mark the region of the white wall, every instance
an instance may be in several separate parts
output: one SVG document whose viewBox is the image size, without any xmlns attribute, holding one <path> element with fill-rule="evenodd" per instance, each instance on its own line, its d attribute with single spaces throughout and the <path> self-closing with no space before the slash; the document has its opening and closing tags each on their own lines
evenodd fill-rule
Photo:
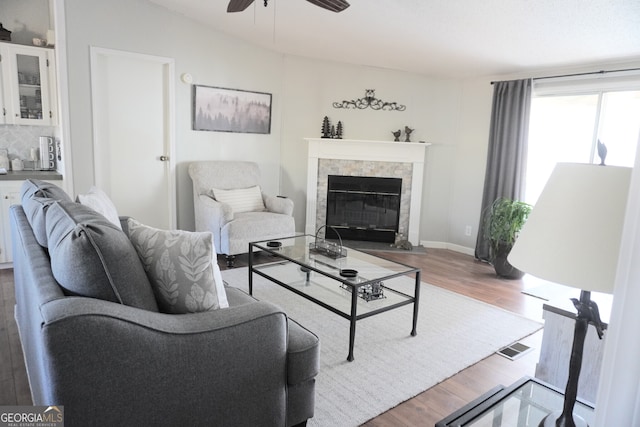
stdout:
<svg viewBox="0 0 640 427">
<path fill-rule="evenodd" d="M 427 148 L 423 211 L 421 222 L 421 240 L 448 242 L 450 236 L 448 216 L 455 178 L 455 153 L 460 142 L 458 129 L 462 86 L 460 82 L 449 80 L 437 80 L 414 74 L 368 67 L 361 67 L 288 56 L 285 61 L 285 100 L 283 108 L 283 126 L 281 156 L 283 169 L 282 192 L 293 198 L 296 205 L 296 224 L 304 224 L 306 196 L 306 166 L 307 149 L 303 137 L 320 137 L 323 116 L 328 116 L 334 125 L 339 119 L 344 125 L 344 137 L 350 139 L 393 140 L 392 131 L 409 127 L 416 130 L 411 134 L 411 141 L 423 140 L 434 144 Z M 377 99 L 406 105 L 405 112 L 345 109 L 334 109 L 332 102 L 362 98 L 365 94 L 365 89 L 375 89 Z"/>
<path fill-rule="evenodd" d="M 32 38 L 46 39 L 47 30 L 54 28 L 51 21 L 49 0 L 2 0 L 0 3 L 0 21 L 5 29 L 12 31 L 11 38 L 11 42 L 19 44 L 32 45 Z"/>
<path fill-rule="evenodd" d="M 492 91 L 491 80 L 507 80 L 534 76 L 493 76 L 464 80 L 444 80 L 403 72 L 281 55 L 230 37 L 142 0 L 65 0 L 70 102 L 70 139 L 73 162 L 75 191 L 84 192 L 93 182 L 93 167 L 89 61 L 89 46 L 95 46 L 176 58 L 176 140 L 178 227 L 193 230 L 192 189 L 185 169 L 190 161 L 205 159 L 245 159 L 259 162 L 267 191 L 286 195 L 294 199 L 297 231 L 304 230 L 306 195 L 306 148 L 303 138 L 320 136 L 322 119 L 326 114 L 333 123 L 344 122 L 344 138 L 392 140 L 391 131 L 408 126 L 415 129 L 412 141 L 425 140 L 434 144 L 427 149 L 420 238 L 423 243 L 473 253 L 478 226 L 485 169 Z M 191 130 L 191 87 L 179 81 L 179 75 L 190 72 L 196 84 L 269 92 L 273 94 L 272 133 L 267 135 L 196 132 Z M 332 102 L 363 97 L 365 89 L 375 89 L 377 98 L 407 105 L 406 111 L 341 110 L 332 108 Z M 607 69 L 604 64 L 579 69 L 537 71 L 538 76 L 568 72 Z M 465 235 L 466 226 L 473 228 L 470 236 Z"/>
<path fill-rule="evenodd" d="M 93 166 L 89 56 L 89 46 L 95 46 L 176 58 L 176 139 L 178 227 L 193 229 L 191 183 L 186 173 L 186 166 L 190 161 L 204 159 L 244 159 L 256 161 L 260 164 L 268 191 L 288 195 L 295 200 L 297 230 L 304 230 L 306 187 L 306 149 L 303 138 L 319 136 L 323 116 L 328 115 L 333 123 L 343 121 L 345 138 L 391 140 L 391 132 L 408 126 L 414 129 L 412 141 L 425 140 L 434 144 L 428 149 L 423 214 L 421 221 L 421 241 L 451 242 L 452 230 L 463 230 L 464 225 L 450 226 L 451 203 L 461 208 L 456 217 L 465 224 L 474 224 L 479 197 L 467 200 L 466 182 L 473 182 L 471 193 L 476 193 L 480 177 L 470 174 L 480 170 L 484 173 L 484 158 L 470 160 L 476 167 L 456 166 L 457 158 L 466 156 L 466 145 L 486 145 L 483 128 L 478 132 L 466 130 L 475 137 L 465 140 L 463 111 L 467 115 L 469 108 L 463 100 L 465 85 L 460 81 L 431 79 L 424 76 L 390 70 L 341 64 L 280 55 L 229 37 L 141 0 L 113 0 L 107 3 L 95 0 L 65 0 L 68 56 L 70 108 L 70 140 L 73 162 L 75 192 L 83 192 L 94 182 Z M 268 92 L 273 93 L 272 131 L 270 135 L 235 134 L 191 131 L 191 88 L 178 80 L 184 71 L 194 75 L 194 83 Z M 375 89 L 377 98 L 407 105 L 406 111 L 340 110 L 332 108 L 332 102 L 363 97 L 365 89 Z M 454 241 L 456 245 L 473 247 L 475 240 L 475 236 Z M 476 108 L 485 104 L 484 99 L 471 105 Z"/>
<path fill-rule="evenodd" d="M 75 191 L 80 193 L 85 191 L 94 183 L 89 56 L 90 46 L 94 46 L 175 58 L 176 118 L 177 211 L 178 227 L 188 229 L 193 229 L 192 187 L 186 169 L 189 161 L 211 159 L 245 159 L 259 162 L 264 176 L 264 189 L 274 193 L 278 191 L 278 178 L 280 163 L 280 113 L 282 102 L 282 59 L 279 55 L 227 37 L 142 0 L 65 0 L 66 30 L 68 52 L 70 120 L 70 147 L 72 151 Z M 273 93 L 272 130 L 271 135 L 238 134 L 191 131 L 191 86 L 180 82 L 179 77 L 184 72 L 192 73 L 196 84 L 262 91 Z"/>
</svg>

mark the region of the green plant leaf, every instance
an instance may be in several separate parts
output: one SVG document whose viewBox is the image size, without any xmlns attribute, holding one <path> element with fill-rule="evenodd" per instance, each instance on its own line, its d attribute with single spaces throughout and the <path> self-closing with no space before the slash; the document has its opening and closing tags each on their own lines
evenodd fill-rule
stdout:
<svg viewBox="0 0 640 427">
<path fill-rule="evenodd" d="M 484 231 L 485 235 L 491 242 L 492 258 L 499 244 L 504 244 L 512 246 L 526 221 L 533 207 L 529 204 L 524 202 L 507 198 L 499 198 L 493 202 L 489 209 L 488 213 L 485 217 Z"/>
</svg>

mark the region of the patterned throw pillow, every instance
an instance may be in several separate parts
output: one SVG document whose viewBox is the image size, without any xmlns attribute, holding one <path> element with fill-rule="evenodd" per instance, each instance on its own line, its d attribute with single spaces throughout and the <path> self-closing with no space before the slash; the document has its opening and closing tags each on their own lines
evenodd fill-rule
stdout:
<svg viewBox="0 0 640 427">
<path fill-rule="evenodd" d="M 230 205 L 234 213 L 257 211 L 264 211 L 265 207 L 260 187 L 258 186 L 253 186 L 253 187 L 238 189 L 227 190 L 212 188 L 213 197 L 218 201 Z"/>
<path fill-rule="evenodd" d="M 212 232 L 192 232 L 177 230 L 161 230 L 144 225 L 134 219 L 128 218 L 129 235 L 153 287 L 160 310 L 167 313 L 178 314 L 206 311 L 229 307 L 217 259 Z"/>
</svg>

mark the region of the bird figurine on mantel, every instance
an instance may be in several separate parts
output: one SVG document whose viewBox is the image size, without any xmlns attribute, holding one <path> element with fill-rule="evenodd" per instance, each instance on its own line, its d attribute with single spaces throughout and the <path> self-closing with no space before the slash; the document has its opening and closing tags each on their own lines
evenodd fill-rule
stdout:
<svg viewBox="0 0 640 427">
<path fill-rule="evenodd" d="M 601 161 L 600 165 L 604 166 L 605 165 L 605 161 L 607 154 L 607 148 L 605 144 L 603 143 L 598 139 L 597 142 L 597 151 Z"/>
</svg>

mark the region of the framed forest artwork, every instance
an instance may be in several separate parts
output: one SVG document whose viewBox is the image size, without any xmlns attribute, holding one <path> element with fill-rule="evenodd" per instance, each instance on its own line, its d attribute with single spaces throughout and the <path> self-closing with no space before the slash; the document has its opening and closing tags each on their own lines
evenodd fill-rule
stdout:
<svg viewBox="0 0 640 427">
<path fill-rule="evenodd" d="M 193 130 L 244 133 L 269 134 L 271 123 L 271 109 L 272 95 L 267 93 L 198 85 L 192 85 L 193 91 L 192 126 Z"/>
</svg>

